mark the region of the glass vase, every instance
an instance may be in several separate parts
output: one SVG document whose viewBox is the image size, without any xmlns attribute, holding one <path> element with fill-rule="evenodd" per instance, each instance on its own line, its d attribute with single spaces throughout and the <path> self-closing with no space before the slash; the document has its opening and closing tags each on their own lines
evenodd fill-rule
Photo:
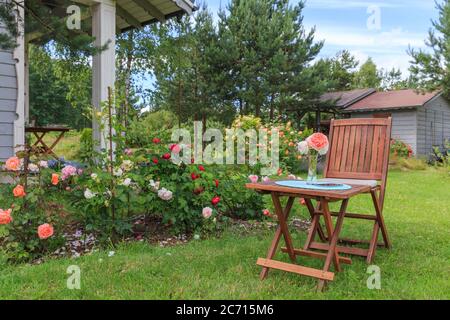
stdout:
<svg viewBox="0 0 450 320">
<path fill-rule="evenodd" d="M 317 169 L 318 157 L 318 153 L 313 151 L 309 153 L 308 160 L 308 172 L 307 183 L 313 183 L 317 181 Z"/>
</svg>

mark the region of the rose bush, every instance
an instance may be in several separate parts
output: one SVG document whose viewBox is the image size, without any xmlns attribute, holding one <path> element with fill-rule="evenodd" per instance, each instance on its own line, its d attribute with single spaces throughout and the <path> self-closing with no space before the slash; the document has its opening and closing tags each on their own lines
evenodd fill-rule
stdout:
<svg viewBox="0 0 450 320">
<path fill-rule="evenodd" d="M 61 207 L 51 200 L 53 194 L 61 192 L 61 186 L 55 178 L 56 173 L 48 167 L 48 163 L 43 160 L 28 164 L 28 170 L 24 170 L 25 162 L 22 155 L 12 157 L 6 161 L 4 168 L 12 181 L 10 185 L 3 186 L 2 196 L 0 204 L 0 243 L 5 254 L 10 261 L 17 262 L 34 260 L 54 250 L 63 242 L 60 226 L 64 212 Z"/>
</svg>

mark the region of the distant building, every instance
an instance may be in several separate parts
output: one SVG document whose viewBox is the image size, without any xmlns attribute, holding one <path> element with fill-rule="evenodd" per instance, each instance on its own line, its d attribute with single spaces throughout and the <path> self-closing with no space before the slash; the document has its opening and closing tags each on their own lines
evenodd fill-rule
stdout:
<svg viewBox="0 0 450 320">
<path fill-rule="evenodd" d="M 327 93 L 321 97 L 322 102 L 327 101 L 334 104 L 343 113 L 353 118 L 392 117 L 393 122 L 392 133 L 392 138 L 400 140 L 410 145 L 415 155 L 428 155 L 432 150 L 433 146 L 442 146 L 445 140 L 450 138 L 450 103 L 444 98 L 440 92 L 435 92 L 422 94 L 410 89 L 382 92 L 378 92 L 373 89 L 365 89 L 361 90 L 357 90 Z"/>
</svg>

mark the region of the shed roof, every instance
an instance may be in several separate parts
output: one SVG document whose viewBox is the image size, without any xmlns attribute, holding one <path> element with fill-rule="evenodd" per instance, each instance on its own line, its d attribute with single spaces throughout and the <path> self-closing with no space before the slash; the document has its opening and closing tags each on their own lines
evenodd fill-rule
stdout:
<svg viewBox="0 0 450 320">
<path fill-rule="evenodd" d="M 367 89 L 359 89 L 347 91 L 343 91 L 331 92 L 323 94 L 320 98 L 320 102 L 326 103 L 329 102 L 333 103 L 338 108 L 345 108 L 367 96 L 377 91 L 371 88 Z"/>
<path fill-rule="evenodd" d="M 429 93 L 421 93 L 411 89 L 406 89 L 402 90 L 380 92 L 376 92 L 369 95 L 355 103 L 352 104 L 345 109 L 344 112 L 357 112 L 377 110 L 404 109 L 407 108 L 413 108 L 422 106 L 441 93 L 437 91 Z"/>
</svg>

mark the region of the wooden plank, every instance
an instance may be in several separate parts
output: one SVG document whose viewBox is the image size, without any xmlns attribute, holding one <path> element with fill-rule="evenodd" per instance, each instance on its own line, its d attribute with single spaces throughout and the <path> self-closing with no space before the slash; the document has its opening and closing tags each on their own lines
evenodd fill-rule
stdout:
<svg viewBox="0 0 450 320">
<path fill-rule="evenodd" d="M 350 130 L 349 145 L 347 159 L 345 169 L 345 171 L 352 171 L 353 165 L 353 164 L 355 161 L 354 155 L 354 151 L 356 143 L 356 133 L 357 127 L 355 126 L 351 126 Z"/>
<path fill-rule="evenodd" d="M 365 145 L 366 149 L 364 164 L 362 172 L 370 172 L 370 166 L 372 154 L 372 144 L 374 132 L 374 126 L 368 126 L 367 133 L 367 140 Z"/>
<path fill-rule="evenodd" d="M 321 252 L 317 252 L 309 250 L 299 249 L 294 249 L 294 253 L 297 255 L 312 257 L 313 258 L 326 259 L 327 254 Z M 340 256 L 339 257 L 339 261 L 345 264 L 352 264 L 352 262 L 351 258 Z M 281 249 L 282 252 L 287 252 L 287 248 L 283 247 Z"/>
<path fill-rule="evenodd" d="M 349 141 L 350 136 L 351 128 L 350 126 L 345 126 L 344 129 L 345 127 L 342 143 L 343 145 L 342 149 L 341 162 L 340 167 L 340 171 L 346 171 L 345 169 L 346 167 L 348 155 Z"/>
<path fill-rule="evenodd" d="M 378 156 L 378 148 L 380 141 L 379 142 L 381 126 L 375 126 L 374 129 L 373 141 L 370 145 L 371 151 L 371 158 L 370 163 L 369 172 L 377 172 L 376 168 L 377 164 Z"/>
<path fill-rule="evenodd" d="M 367 135 L 367 131 L 368 127 L 367 126 L 363 126 L 361 130 L 361 144 L 359 152 L 357 172 L 361 172 L 363 171 L 365 158 L 366 153 Z"/>
<path fill-rule="evenodd" d="M 160 22 L 164 23 L 166 21 L 165 16 L 158 8 L 146 0 L 131 0 L 137 5 L 143 9 L 150 15 L 155 18 Z"/>
<path fill-rule="evenodd" d="M 118 4 L 116 4 L 116 13 L 124 20 L 131 25 L 138 29 L 142 27 L 142 24 L 132 15 L 122 7 Z"/>
<path fill-rule="evenodd" d="M 332 272 L 324 271 L 312 268 L 282 262 L 274 260 L 266 259 L 262 258 L 258 258 L 257 265 L 264 267 L 276 269 L 289 272 L 311 277 L 323 280 L 330 281 L 334 280 L 334 273 Z"/>
<path fill-rule="evenodd" d="M 341 161 L 343 144 L 343 136 L 345 131 L 345 127 L 339 128 L 338 126 L 337 131 L 337 145 L 336 150 L 334 156 L 334 166 L 333 171 L 338 170 L 339 170 Z"/>
<path fill-rule="evenodd" d="M 382 118 L 355 118 L 351 119 L 347 119 L 335 120 L 334 125 L 335 126 L 340 126 L 359 125 L 368 125 L 372 126 L 377 125 L 386 125 L 386 120 L 388 119 Z"/>
<path fill-rule="evenodd" d="M 354 247 L 337 246 L 337 249 L 339 253 L 349 254 L 354 255 L 367 257 L 368 254 L 368 250 L 366 249 Z M 310 246 L 311 249 L 314 249 L 328 251 L 329 248 L 329 244 L 324 243 L 312 242 Z"/>
</svg>

